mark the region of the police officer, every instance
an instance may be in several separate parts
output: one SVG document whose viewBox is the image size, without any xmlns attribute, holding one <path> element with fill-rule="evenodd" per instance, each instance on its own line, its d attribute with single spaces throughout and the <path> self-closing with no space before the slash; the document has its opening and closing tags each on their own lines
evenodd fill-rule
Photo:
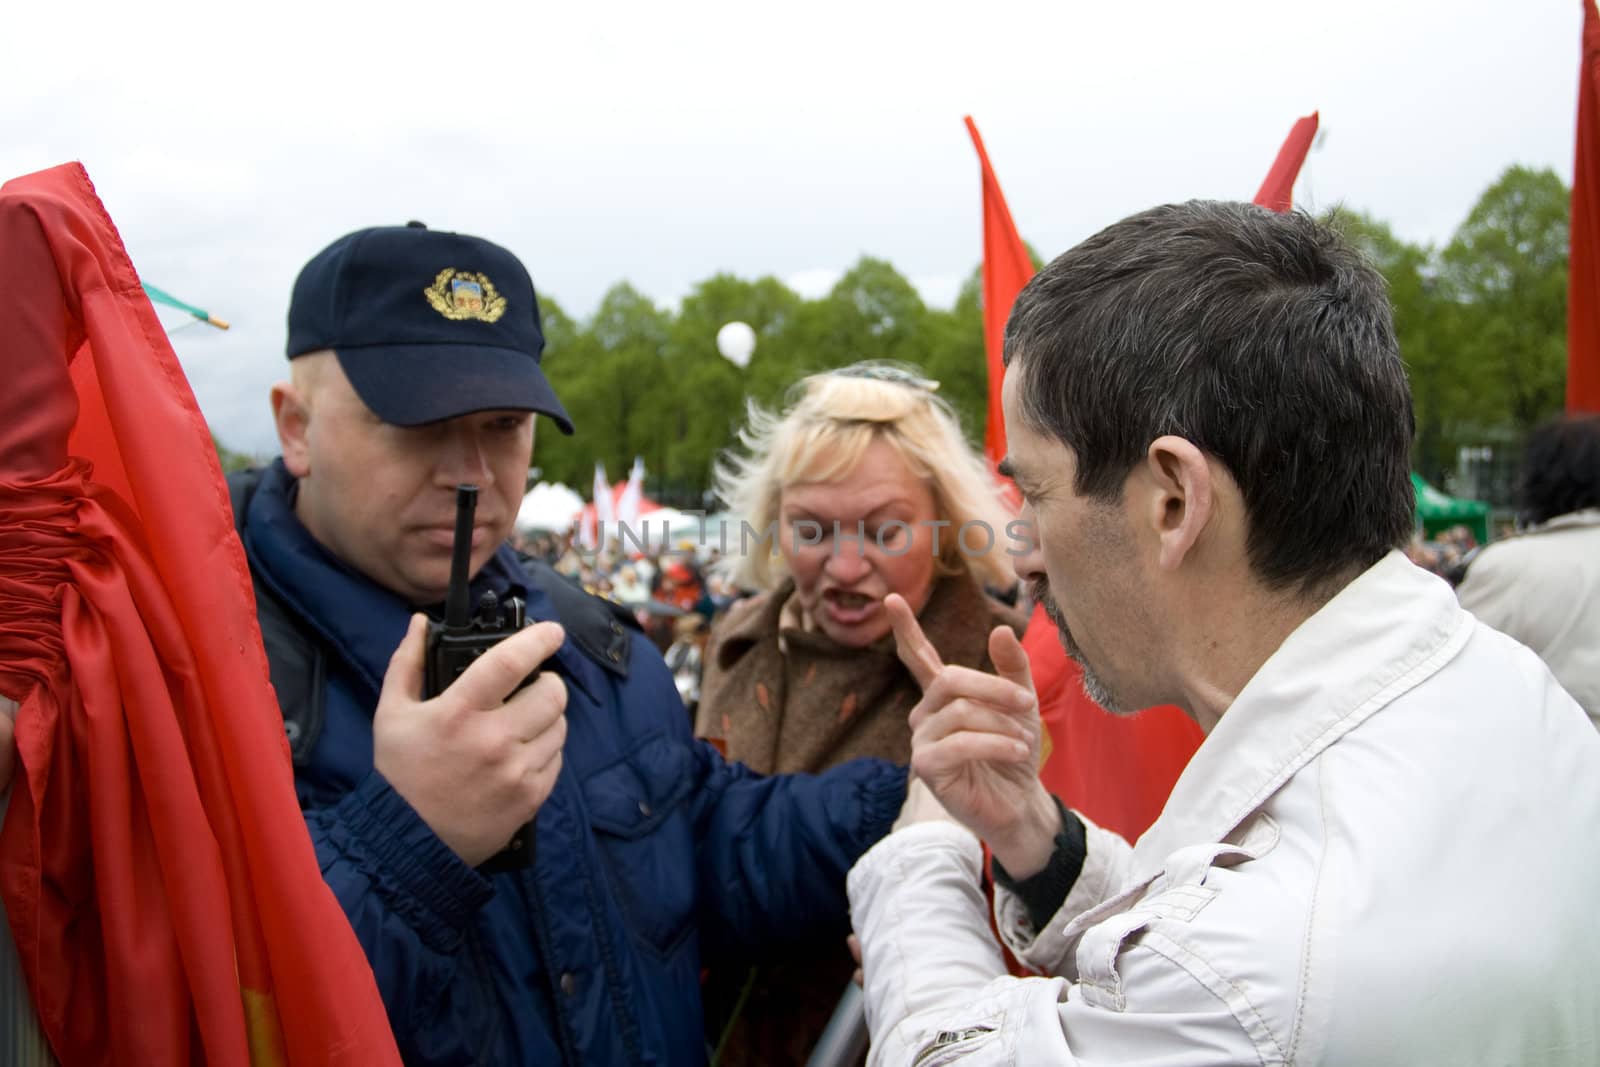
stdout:
<svg viewBox="0 0 1600 1067">
<path fill-rule="evenodd" d="M 270 394 L 283 455 L 266 468 L 234 477 L 231 487 L 295 765 L 297 789 L 325 876 L 368 952 L 402 1052 L 411 1063 L 702 1063 L 706 1057 L 698 989 L 703 955 L 749 959 L 848 931 L 843 876 L 857 857 L 890 827 L 905 793 L 902 769 L 862 760 L 820 777 L 760 778 L 692 739 L 670 671 L 629 619 L 536 565 L 522 563 L 507 545 L 531 459 L 536 414 L 571 434 L 572 424 L 540 366 L 543 343 L 534 286 L 519 260 L 490 241 L 411 225 L 352 232 L 317 254 L 297 277 L 289 312 L 290 377 Z M 522 598 L 531 625 L 493 648 L 436 698 L 422 698 L 426 614 L 437 615 L 449 581 L 456 485 L 480 487 L 471 543 L 471 597 Z"/>
</svg>

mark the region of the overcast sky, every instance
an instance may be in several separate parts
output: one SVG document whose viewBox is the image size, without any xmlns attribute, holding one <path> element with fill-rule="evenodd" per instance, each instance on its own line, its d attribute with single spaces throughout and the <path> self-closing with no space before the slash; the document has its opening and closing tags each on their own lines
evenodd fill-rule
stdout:
<svg viewBox="0 0 1600 1067">
<path fill-rule="evenodd" d="M 788 3 L 338 4 L 278 0 L 251 4 L 80 4 L 0 34 L 0 179 L 76 158 L 84 162 L 145 280 L 233 322 L 227 334 L 196 324 L 171 338 L 207 415 L 226 444 L 245 450 L 274 451 L 265 390 L 283 373 L 284 315 L 291 280 L 308 256 L 350 229 L 410 220 L 491 237 L 520 255 L 542 291 L 582 318 L 619 279 L 668 305 L 715 271 L 777 276 L 817 296 L 863 252 L 888 259 L 936 305 L 947 305 L 982 252 L 978 168 L 960 118 L 975 115 L 1021 231 L 1047 258 L 1133 210 L 1189 197 L 1251 198 L 1295 118 L 1319 108 L 1325 137 L 1301 175 L 1296 202 L 1318 209 L 1340 201 L 1383 217 L 1405 238 L 1443 244 L 1485 187 L 1510 163 L 1552 167 L 1571 182 L 1581 0 L 1394 0 L 1187 2 Z"/>
</svg>

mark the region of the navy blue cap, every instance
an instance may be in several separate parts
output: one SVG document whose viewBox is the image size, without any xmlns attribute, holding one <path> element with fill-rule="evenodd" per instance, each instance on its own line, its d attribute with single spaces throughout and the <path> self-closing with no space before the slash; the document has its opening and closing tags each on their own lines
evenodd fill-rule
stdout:
<svg viewBox="0 0 1600 1067">
<path fill-rule="evenodd" d="M 288 358 L 332 348 L 359 398 L 383 421 L 402 426 L 419 425 L 486 410 L 530 410 L 550 416 L 565 433 L 573 433 L 572 423 L 540 367 L 544 342 L 534 289 L 527 271 L 511 252 L 479 237 L 429 230 L 414 222 L 408 226 L 368 228 L 340 238 L 308 262 L 295 281 L 288 316 Z"/>
</svg>

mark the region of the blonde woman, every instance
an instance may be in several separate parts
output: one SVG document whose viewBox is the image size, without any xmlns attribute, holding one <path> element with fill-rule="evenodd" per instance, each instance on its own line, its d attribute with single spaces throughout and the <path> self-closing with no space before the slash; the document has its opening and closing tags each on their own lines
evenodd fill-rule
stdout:
<svg viewBox="0 0 1600 1067">
<path fill-rule="evenodd" d="M 762 773 L 817 772 L 853 757 L 871 756 L 906 763 L 911 749 L 907 717 L 921 691 L 897 657 L 883 598 L 891 592 L 906 597 L 944 662 L 988 670 L 987 637 L 997 623 L 1021 631 L 1026 617 L 988 593 L 1015 585 L 1007 549 L 1021 551 L 1020 530 L 1000 500 L 983 459 L 965 442 L 953 412 L 935 393 L 938 385 L 899 365 L 864 363 L 806 378 L 795 386 L 781 416 L 753 407 L 741 438 L 746 452 L 725 458 L 718 471 L 718 491 L 742 526 L 716 531 L 730 554 L 724 566 L 738 584 L 759 594 L 736 604 L 714 629 L 707 654 L 695 732 L 724 747 L 727 757 Z M 724 1033 L 719 1065 L 802 1063 L 853 968 L 841 941 L 734 984 L 719 979 L 707 993 L 713 1034 Z M 716 1003 L 743 1005 L 730 1023 L 718 1017 Z"/>
</svg>

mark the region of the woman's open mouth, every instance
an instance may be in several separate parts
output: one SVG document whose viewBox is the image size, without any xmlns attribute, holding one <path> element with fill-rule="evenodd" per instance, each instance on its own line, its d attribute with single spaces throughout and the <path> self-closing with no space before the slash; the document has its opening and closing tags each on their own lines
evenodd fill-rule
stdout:
<svg viewBox="0 0 1600 1067">
<path fill-rule="evenodd" d="M 823 594 L 824 606 L 830 618 L 837 624 L 852 625 L 862 622 L 878 609 L 880 602 L 877 598 L 858 593 L 830 590 Z"/>
</svg>

